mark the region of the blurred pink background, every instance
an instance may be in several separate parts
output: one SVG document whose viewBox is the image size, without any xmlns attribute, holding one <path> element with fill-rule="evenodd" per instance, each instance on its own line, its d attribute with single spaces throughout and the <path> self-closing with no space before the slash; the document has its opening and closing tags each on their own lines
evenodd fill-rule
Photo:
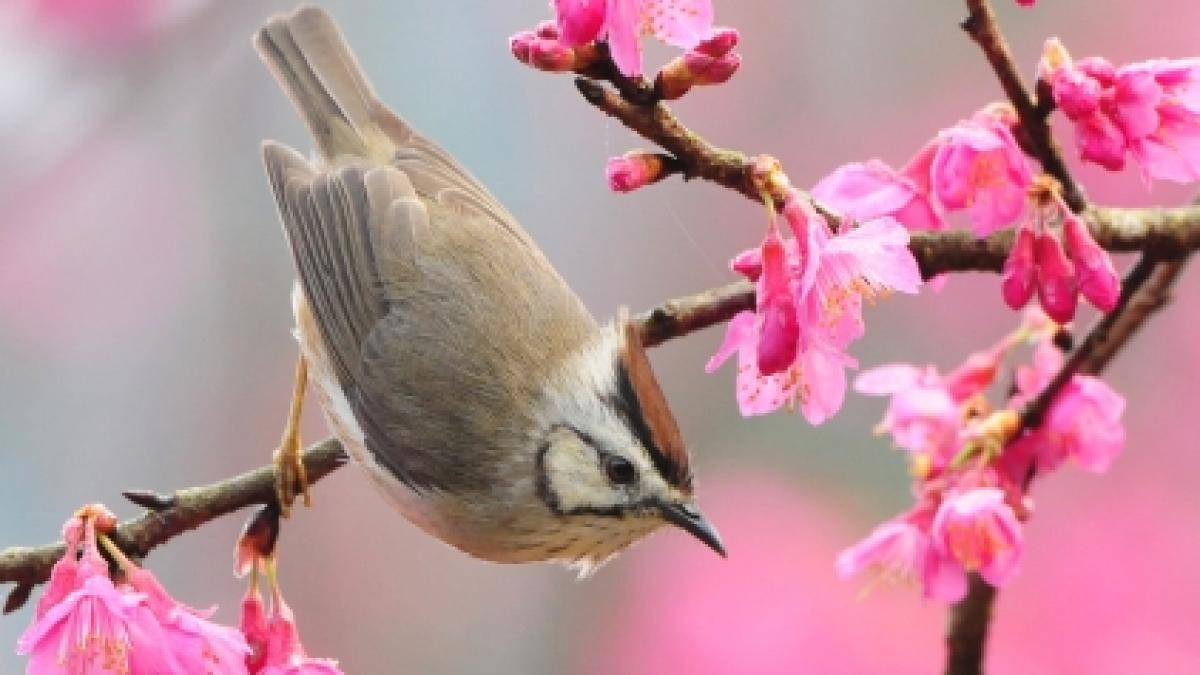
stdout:
<svg viewBox="0 0 1200 675">
<path fill-rule="evenodd" d="M 85 501 L 103 500 L 127 518 L 119 490 L 142 487 L 166 490 L 221 478 L 264 463 L 282 428 L 294 359 L 288 296 L 293 274 L 258 156 L 263 137 L 310 147 L 300 123 L 252 51 L 248 37 L 266 16 L 293 3 L 186 0 L 10 0 L 0 7 L 0 409 L 0 546 L 48 542 L 68 513 Z M 701 367 L 721 336 L 712 330 L 656 349 L 653 357 L 697 458 L 700 497 L 728 543 L 725 561 L 678 533 L 665 531 L 582 582 L 551 566 L 500 567 L 472 560 L 419 533 L 391 511 L 356 470 L 342 470 L 315 488 L 316 509 L 302 509 L 282 534 L 282 577 L 312 654 L 338 658 L 350 673 L 927 673 L 939 670 L 944 611 L 909 588 L 880 587 L 868 595 L 834 576 L 834 555 L 909 502 L 903 458 L 870 432 L 884 402 L 851 395 L 841 415 L 817 430 L 787 414 L 742 421 L 732 399 L 732 369 L 705 377 Z M 762 236 L 761 209 L 735 194 L 677 180 L 624 197 L 606 191 L 603 159 L 644 144 L 579 101 L 569 79 L 529 71 L 507 55 L 506 36 L 550 15 L 545 0 L 498 3 L 401 2 L 320 2 L 336 15 L 383 98 L 470 167 L 518 216 L 598 316 L 727 282 L 726 258 Z M 1200 500 L 1194 486 L 1200 464 L 1189 416 L 1200 400 L 1196 268 L 1180 284 L 1180 296 L 1113 365 L 1109 381 L 1129 397 L 1127 449 L 1106 477 L 1065 470 L 1038 484 L 1023 573 L 1001 594 L 989 662 L 998 673 L 1200 673 Z M 718 144 L 780 157 L 797 183 L 810 184 L 840 163 L 876 156 L 898 166 L 932 134 L 1000 95 L 986 63 L 956 27 L 964 11 L 958 3 L 716 1 L 718 22 L 740 28 L 746 65 L 729 85 L 695 92 L 676 106 L 686 122 Z M 1118 63 L 1158 56 L 1200 55 L 1200 4 L 1173 0 L 1115 3 L 1100 12 L 1087 0 L 1044 1 L 1033 11 L 996 0 L 1019 61 L 1031 75 L 1045 37 L 1058 34 L 1077 57 L 1100 52 Z M 864 366 L 905 359 L 948 367 L 1013 326 L 992 276 L 960 275 L 941 295 L 889 300 L 868 311 L 868 336 L 854 351 Z M 219 617 L 232 623 L 243 586 L 230 576 L 230 549 L 242 518 L 231 516 L 154 553 L 148 564 L 186 603 L 221 605 Z M 1160 183 L 1148 192 L 1133 171 L 1114 176 L 1088 166 L 1077 171 L 1096 201 L 1112 205 L 1183 204 L 1195 190 Z M 27 610 L 0 620 L 0 673 L 23 668 L 10 649 L 29 618 Z M 309 414 L 308 440 L 326 434 L 316 414 Z"/>
</svg>

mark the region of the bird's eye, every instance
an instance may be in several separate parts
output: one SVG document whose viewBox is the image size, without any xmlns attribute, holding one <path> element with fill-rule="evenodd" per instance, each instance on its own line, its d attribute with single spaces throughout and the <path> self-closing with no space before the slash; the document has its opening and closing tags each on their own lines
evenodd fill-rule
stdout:
<svg viewBox="0 0 1200 675">
<path fill-rule="evenodd" d="M 636 479 L 637 473 L 633 464 L 623 457 L 616 455 L 607 455 L 604 460 L 604 469 L 609 480 L 616 485 L 625 485 L 633 483 Z"/>
</svg>

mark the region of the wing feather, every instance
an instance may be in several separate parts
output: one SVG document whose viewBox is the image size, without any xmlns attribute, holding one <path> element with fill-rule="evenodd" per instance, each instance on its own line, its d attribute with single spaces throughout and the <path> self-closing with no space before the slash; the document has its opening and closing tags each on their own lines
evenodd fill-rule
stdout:
<svg viewBox="0 0 1200 675">
<path fill-rule="evenodd" d="M 482 454 L 526 443 L 535 405 L 553 371 L 597 334 L 594 320 L 536 247 L 502 233 L 489 213 L 432 200 L 421 194 L 410 173 L 392 166 L 369 166 L 365 160 L 347 159 L 331 169 L 318 169 L 292 150 L 269 142 L 264 147 L 264 157 L 304 294 L 320 332 L 322 345 L 373 455 L 412 488 L 487 489 L 495 462 L 481 460 Z"/>
</svg>

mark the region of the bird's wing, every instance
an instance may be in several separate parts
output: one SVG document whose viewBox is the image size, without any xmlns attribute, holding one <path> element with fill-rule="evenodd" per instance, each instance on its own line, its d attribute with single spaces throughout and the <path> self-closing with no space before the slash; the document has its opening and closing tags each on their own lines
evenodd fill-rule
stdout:
<svg viewBox="0 0 1200 675">
<path fill-rule="evenodd" d="M 432 200 L 458 208 L 471 208 L 489 216 L 493 223 L 537 251 L 531 239 L 494 196 L 442 148 L 420 134 L 384 104 L 378 98 L 333 19 L 323 9 L 306 5 L 289 14 L 273 15 L 255 37 L 256 49 L 298 110 L 326 159 L 333 162 L 348 155 L 402 168 L 418 192 Z"/>
<path fill-rule="evenodd" d="M 414 184 L 423 164 L 407 170 L 350 159 L 328 170 L 319 170 L 294 151 L 275 143 L 264 144 L 264 159 L 305 296 L 319 328 L 324 346 L 372 453 L 410 486 L 467 489 L 487 482 L 486 462 L 468 460 L 527 433 L 529 416 L 551 372 L 594 337 L 595 321 L 535 246 L 500 226 L 491 212 L 458 200 L 430 198 Z"/>
</svg>

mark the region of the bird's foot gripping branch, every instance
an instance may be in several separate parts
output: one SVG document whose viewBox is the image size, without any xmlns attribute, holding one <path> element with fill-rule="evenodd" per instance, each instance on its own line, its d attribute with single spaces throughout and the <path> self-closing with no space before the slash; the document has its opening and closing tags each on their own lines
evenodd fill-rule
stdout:
<svg viewBox="0 0 1200 675">
<path fill-rule="evenodd" d="M 881 429 L 909 456 L 917 499 L 911 509 L 883 524 L 838 557 L 837 570 L 846 577 L 869 570 L 912 580 L 926 597 L 950 603 L 946 672 L 980 672 L 996 588 L 1014 581 L 1024 554 L 1023 526 L 1035 511 L 1027 491 L 1033 479 L 1069 462 L 1096 473 L 1106 471 L 1124 446 L 1124 398 L 1100 378 L 1105 367 L 1168 296 L 1190 253 L 1200 245 L 1200 206 L 1116 210 L 1088 203 L 1051 134 L 1048 118 L 1059 113 L 1072 125 L 1080 159 L 1116 172 L 1133 166 L 1148 181 L 1197 182 L 1200 170 L 1200 61 L 1159 59 L 1117 67 L 1100 57 L 1073 59 L 1058 40 L 1048 39 L 1033 88 L 1024 83 L 988 0 L 967 0 L 962 30 L 981 48 L 1007 100 L 982 104 L 926 139 L 913 139 L 913 156 L 897 169 L 873 158 L 836 167 L 807 191 L 793 185 L 777 160 L 718 147 L 684 125 L 664 103 L 687 96 L 718 96 L 742 64 L 737 30 L 715 27 L 711 0 L 555 0 L 555 18 L 510 38 L 516 60 L 541 71 L 572 74 L 584 100 L 655 145 L 608 159 L 604 175 L 617 193 L 643 189 L 675 175 L 717 183 L 762 205 L 746 212 L 763 223 L 763 238 L 730 257 L 737 282 L 664 303 L 634 319 L 642 344 L 651 346 L 726 322 L 726 339 L 707 366 L 710 372 L 737 355 L 736 402 L 745 416 L 796 409 L 813 425 L 835 418 L 848 388 L 846 369 L 859 364 L 849 349 L 864 334 L 863 305 L 965 271 L 998 272 L 996 311 L 1036 306 L 1014 317 L 1015 330 L 947 372 L 907 363 L 868 367 L 853 383 L 859 393 L 890 397 Z M 274 471 L 268 466 L 225 481 L 164 496 L 139 493 L 130 497 L 150 511 L 118 526 L 103 508 L 86 508 L 70 520 L 60 544 L 0 551 L 0 581 L 13 584 L 5 610 L 23 606 L 36 585 L 49 581 L 20 648 L 43 673 L 102 658 L 127 668 L 161 660 L 164 672 L 187 672 L 196 657 L 218 672 L 265 672 L 277 657 L 308 672 L 331 672 L 332 664 L 305 657 L 261 543 L 262 519 L 241 542 L 248 568 L 269 578 L 275 607 L 266 615 L 255 584 L 248 593 L 240 632 L 207 623 L 205 616 L 175 603 L 136 561 L 177 535 L 247 506 L 276 504 Z M 303 454 L 310 484 L 344 463 L 342 446 L 330 439 Z M 648 34 L 684 51 L 648 78 L 639 41 Z M 1079 340 L 1067 339 L 1080 296 L 1102 313 L 1096 325 Z M 1019 359 L 1015 387 L 1003 400 L 988 399 L 985 392 L 1008 362 Z M 1121 278 L 1109 255 L 1118 250 L 1142 256 Z M 134 635 L 165 635 L 148 643 Z"/>
</svg>

